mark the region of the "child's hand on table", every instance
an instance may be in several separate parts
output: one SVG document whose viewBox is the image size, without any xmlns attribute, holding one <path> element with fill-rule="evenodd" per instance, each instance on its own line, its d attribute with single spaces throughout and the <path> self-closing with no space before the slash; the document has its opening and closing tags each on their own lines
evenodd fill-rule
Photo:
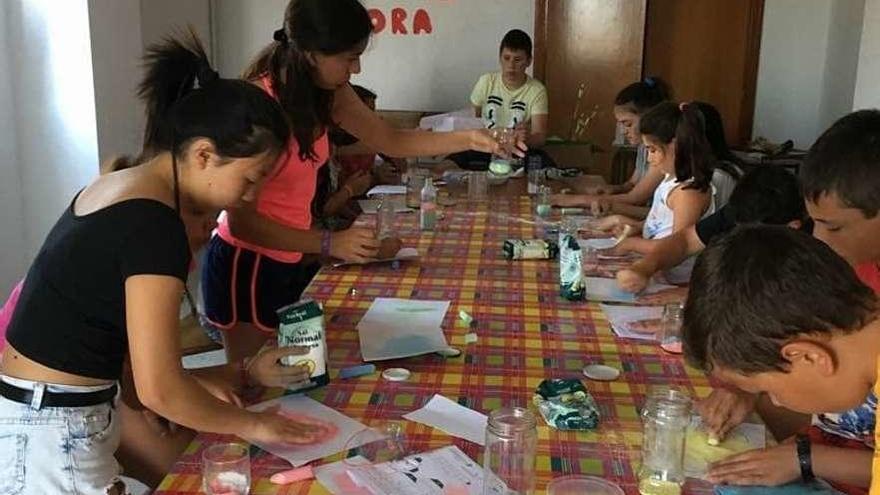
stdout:
<svg viewBox="0 0 880 495">
<path fill-rule="evenodd" d="M 758 396 L 754 394 L 750 394 L 743 391 L 723 388 L 717 388 L 705 399 L 695 405 L 710 436 L 722 440 L 734 428 L 743 423 L 750 414 L 754 412 Z"/>
<path fill-rule="evenodd" d="M 648 286 L 650 279 L 638 270 L 630 268 L 626 268 L 617 272 L 615 276 L 618 285 L 620 289 L 630 293 L 636 294 L 644 290 Z M 626 243 L 625 239 L 621 244 Z"/>
<path fill-rule="evenodd" d="M 376 258 L 380 243 L 375 237 L 373 230 L 355 227 L 342 231 L 332 233 L 330 251 L 330 255 L 335 258 L 348 262 L 364 263 Z"/>
<path fill-rule="evenodd" d="M 286 387 L 290 385 L 309 381 L 310 371 L 307 366 L 288 366 L 280 363 L 280 359 L 289 356 L 298 356 L 307 354 L 309 349 L 305 347 L 299 347 L 293 346 L 280 348 L 273 345 L 264 348 L 255 356 L 248 361 L 246 369 L 249 382 L 267 387 Z"/>
<path fill-rule="evenodd" d="M 715 484 L 776 486 L 785 484 L 799 479 L 801 475 L 795 442 L 788 442 L 775 446 L 762 449 L 757 449 L 732 456 L 711 466 L 706 479 Z"/>
</svg>

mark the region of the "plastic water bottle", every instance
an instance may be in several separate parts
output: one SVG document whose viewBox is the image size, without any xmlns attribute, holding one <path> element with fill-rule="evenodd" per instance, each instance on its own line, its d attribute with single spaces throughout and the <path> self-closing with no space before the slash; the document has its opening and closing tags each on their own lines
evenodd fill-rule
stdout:
<svg viewBox="0 0 880 495">
<path fill-rule="evenodd" d="M 427 177 L 421 192 L 420 215 L 420 230 L 432 231 L 435 227 L 437 216 L 437 207 L 436 205 L 437 191 L 433 184 L 432 178 Z"/>
</svg>

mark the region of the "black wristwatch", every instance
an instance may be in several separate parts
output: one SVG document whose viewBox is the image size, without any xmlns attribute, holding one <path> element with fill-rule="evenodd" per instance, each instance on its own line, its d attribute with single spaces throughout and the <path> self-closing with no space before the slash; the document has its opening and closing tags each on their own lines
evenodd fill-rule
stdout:
<svg viewBox="0 0 880 495">
<path fill-rule="evenodd" d="M 807 435 L 799 434 L 796 438 L 797 456 L 800 468 L 802 481 L 806 483 L 813 481 L 815 477 L 812 468 L 811 442 L 810 439 Z"/>
</svg>

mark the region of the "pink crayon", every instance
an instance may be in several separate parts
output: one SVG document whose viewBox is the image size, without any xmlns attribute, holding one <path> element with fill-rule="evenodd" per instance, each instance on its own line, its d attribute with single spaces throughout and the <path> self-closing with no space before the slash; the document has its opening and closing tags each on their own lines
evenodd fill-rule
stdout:
<svg viewBox="0 0 880 495">
<path fill-rule="evenodd" d="M 289 484 L 314 478 L 313 472 L 311 466 L 306 466 L 298 468 L 279 472 L 271 476 L 270 482 L 274 484 L 283 485 Z"/>
</svg>

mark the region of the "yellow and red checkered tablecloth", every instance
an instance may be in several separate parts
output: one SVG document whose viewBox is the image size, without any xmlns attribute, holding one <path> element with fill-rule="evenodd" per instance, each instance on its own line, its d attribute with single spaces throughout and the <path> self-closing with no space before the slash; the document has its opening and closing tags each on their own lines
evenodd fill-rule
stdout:
<svg viewBox="0 0 880 495">
<path fill-rule="evenodd" d="M 408 382 L 385 381 L 377 374 L 348 380 L 333 379 L 326 388 L 308 395 L 368 425 L 396 419 L 421 406 L 437 392 L 483 413 L 504 406 L 529 406 L 536 387 L 543 379 L 553 377 L 583 378 L 581 371 L 586 364 L 603 363 L 622 369 L 621 377 L 612 383 L 585 382 L 600 407 L 601 423 L 594 432 L 559 432 L 542 424 L 538 429 L 537 484 L 539 494 L 551 478 L 570 473 L 599 476 L 619 483 L 629 495 L 638 493 L 635 477 L 641 444 L 640 408 L 651 386 L 679 386 L 701 397 L 709 392 L 709 382 L 702 372 L 686 367 L 680 357 L 663 353 L 656 345 L 615 338 L 597 304 L 567 301 L 558 296 L 558 266 L 556 261 L 506 261 L 500 249 L 505 238 L 536 238 L 541 227 L 534 223 L 532 199 L 526 196 L 494 199 L 481 205 L 463 204 L 447 209 L 435 232 L 418 232 L 416 215 L 398 215 L 399 230 L 406 244 L 417 246 L 422 260 L 395 266 L 384 264 L 321 270 L 305 294 L 325 304 L 330 364 L 333 370 L 362 363 L 355 326 L 376 297 L 452 300 L 443 326 L 450 344 L 463 350 L 461 357 L 449 359 L 434 355 L 377 363 L 379 371 L 388 367 L 405 367 L 414 373 Z M 207 445 L 232 438 L 202 433 L 193 441 L 155 493 L 173 495 L 200 493 L 200 453 Z M 272 485 L 267 479 L 275 472 L 291 468 L 285 461 L 261 451 L 252 456 L 252 494 L 322 495 L 328 493 L 315 481 L 283 486 Z M 413 451 L 425 451 L 453 443 L 475 459 L 481 460 L 481 447 L 418 423 L 403 422 Z M 459 309 L 470 313 L 476 322 L 471 329 L 458 319 Z M 686 485 L 685 493 L 707 493 L 711 489 L 703 484 Z M 478 343 L 465 344 L 464 335 L 472 330 L 478 334 Z"/>
</svg>

